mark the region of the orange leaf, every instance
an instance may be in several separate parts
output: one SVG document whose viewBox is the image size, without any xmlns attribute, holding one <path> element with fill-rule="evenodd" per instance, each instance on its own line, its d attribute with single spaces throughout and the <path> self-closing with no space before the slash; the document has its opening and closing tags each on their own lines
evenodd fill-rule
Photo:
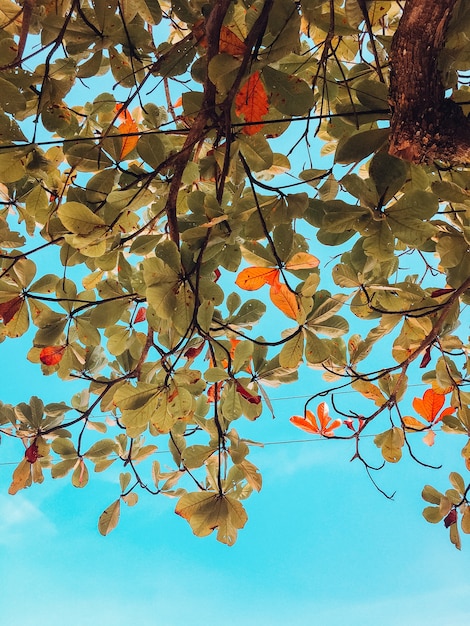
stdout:
<svg viewBox="0 0 470 626">
<path fill-rule="evenodd" d="M 229 54 L 235 56 L 244 54 L 246 50 L 246 45 L 237 35 L 226 26 L 222 26 L 220 31 L 219 48 L 219 52 Z M 201 19 L 194 24 L 192 28 L 192 33 L 196 40 L 197 44 L 204 48 L 208 48 L 208 43 L 205 28 L 205 21 Z"/>
<path fill-rule="evenodd" d="M 238 116 L 243 116 L 246 122 L 261 122 L 263 116 L 267 114 L 269 110 L 269 104 L 267 94 L 260 77 L 259 71 L 256 71 L 246 80 L 240 89 L 235 99 L 235 111 Z M 255 134 L 265 126 L 262 122 L 257 124 L 251 124 L 243 128 L 244 133 L 250 135 Z"/>
<path fill-rule="evenodd" d="M 297 319 L 299 312 L 299 305 L 295 293 L 291 292 L 288 287 L 284 284 L 277 282 L 270 287 L 270 298 L 274 305 L 281 310 L 284 314 L 292 319 Z"/>
<path fill-rule="evenodd" d="M 312 411 L 306 410 L 305 414 L 305 418 L 298 416 L 293 416 L 290 420 L 294 425 L 311 434 L 319 434 L 326 437 L 330 437 L 334 436 L 334 430 L 342 424 L 342 419 L 337 419 L 330 421 L 328 405 L 324 402 L 321 402 L 317 408 L 319 425 L 315 416 Z"/>
<path fill-rule="evenodd" d="M 278 278 L 279 270 L 275 268 L 249 267 L 240 272 L 235 282 L 242 289 L 250 291 L 259 289 L 266 284 L 272 285 Z"/>
<path fill-rule="evenodd" d="M 318 258 L 308 253 L 303 252 L 299 252 L 294 254 L 290 260 L 285 264 L 286 269 L 291 270 L 311 269 L 318 267 L 320 262 Z"/>
<path fill-rule="evenodd" d="M 246 50 L 246 46 L 244 42 L 232 31 L 226 26 L 222 26 L 220 33 L 219 48 L 219 52 L 228 54 L 234 56 L 239 55 L 243 55 Z"/>
<path fill-rule="evenodd" d="M 120 104 L 116 104 L 114 110 L 117 115 L 118 119 L 119 119 L 124 122 L 128 122 L 132 121 L 132 116 L 124 106 Z"/>
<path fill-rule="evenodd" d="M 119 160 L 123 159 L 133 150 L 137 143 L 139 139 L 139 134 L 134 134 L 130 136 L 125 136 L 132 133 L 138 133 L 139 131 L 137 124 L 130 118 L 123 122 L 118 128 L 122 141 L 121 151 L 119 156 Z"/>
<path fill-rule="evenodd" d="M 294 424 L 297 427 L 309 433 L 314 434 L 320 434 L 320 430 L 316 422 L 315 415 L 311 411 L 307 410 L 305 417 L 298 416 L 294 416 L 290 418 L 290 422 Z"/>
<path fill-rule="evenodd" d="M 428 426 L 424 424 L 415 418 L 410 416 L 405 416 L 402 420 L 406 427 L 413 431 L 420 431 L 428 427 Z"/>
<path fill-rule="evenodd" d="M 4 324 L 8 324 L 21 307 L 23 302 L 23 298 L 18 295 L 11 300 L 4 302 L 0 304 L 0 316 L 3 320 Z"/>
<path fill-rule="evenodd" d="M 66 346 L 50 346 L 42 349 L 39 356 L 41 362 L 45 365 L 50 366 L 58 364 L 61 360 L 63 356 Z"/>
<path fill-rule="evenodd" d="M 418 414 L 429 422 L 433 422 L 439 412 L 443 406 L 446 398 L 441 394 L 436 393 L 433 389 L 427 389 L 422 398 L 415 398 L 412 403 L 413 407 Z"/>
</svg>

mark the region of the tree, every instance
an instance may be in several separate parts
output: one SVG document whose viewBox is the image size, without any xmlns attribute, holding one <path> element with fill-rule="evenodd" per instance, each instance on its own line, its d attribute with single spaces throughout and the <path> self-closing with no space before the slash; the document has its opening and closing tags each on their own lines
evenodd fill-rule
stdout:
<svg viewBox="0 0 470 626">
<path fill-rule="evenodd" d="M 470 293 L 470 175 L 468 170 L 469 46 L 470 6 L 457 0 L 396 2 L 372 0 L 173 0 L 0 0 L 0 177 L 2 200 L 0 219 L 0 338 L 32 342 L 27 358 L 46 374 L 83 382 L 83 390 L 66 402 L 44 404 L 37 396 L 15 406 L 0 402 L 0 431 L 24 447 L 24 457 L 13 472 L 10 494 L 43 480 L 43 469 L 57 479 L 70 475 L 74 487 L 86 487 L 91 467 L 98 473 L 120 465 L 118 498 L 100 515 L 99 531 L 107 535 L 118 523 L 121 503 L 136 505 L 140 490 L 177 498 L 176 510 L 199 537 L 217 530 L 217 539 L 231 545 L 248 518 L 241 502 L 262 484 L 260 472 L 248 459 L 251 441 L 243 438 L 243 418 L 254 420 L 271 409 L 266 386 L 288 384 L 300 375 L 320 388 L 291 421 L 312 435 L 355 440 L 355 457 L 371 475 L 373 467 L 363 454 L 362 438 L 372 432 L 385 463 L 399 462 L 404 448 L 416 461 L 417 432 L 432 446 L 435 429 L 464 436 L 462 455 L 470 470 L 469 348 L 466 339 Z M 446 493 L 424 486 L 425 519 L 450 526 L 451 540 L 460 547 L 458 526 L 470 533 L 469 479 L 453 471 Z M 338 405 L 334 392 L 349 386 L 371 406 L 361 415 Z M 170 450 L 175 468 L 163 471 L 155 457 L 156 445 Z M 414 400 L 408 378 L 421 376 L 427 390 Z M 333 266 L 316 257 L 320 243 L 337 255 Z M 405 415 L 403 408 L 412 399 L 414 415 Z M 261 289 L 261 297 L 248 297 L 246 292 Z M 316 141 L 323 141 L 321 166 Z"/>
</svg>

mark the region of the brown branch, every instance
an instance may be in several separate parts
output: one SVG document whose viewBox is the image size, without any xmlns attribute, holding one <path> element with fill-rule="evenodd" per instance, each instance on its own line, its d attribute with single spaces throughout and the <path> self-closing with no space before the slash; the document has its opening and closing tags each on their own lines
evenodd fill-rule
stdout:
<svg viewBox="0 0 470 626">
<path fill-rule="evenodd" d="M 170 239 L 179 247 L 179 231 L 177 221 L 176 205 L 184 170 L 190 158 L 195 145 L 203 139 L 210 116 L 214 114 L 216 89 L 214 85 L 208 78 L 208 70 L 204 85 L 204 96 L 201 108 L 197 115 L 187 136 L 184 145 L 174 160 L 174 171 L 164 210 L 167 216 Z M 206 67 L 208 68 L 210 61 L 218 52 L 221 28 L 231 0 L 220 0 L 212 9 L 205 23 L 205 29 L 207 40 Z"/>
<path fill-rule="evenodd" d="M 392 41 L 390 56 L 390 101 L 392 108 L 391 130 L 389 151 L 391 155 L 416 163 L 424 163 L 440 160 L 456 165 L 470 162 L 470 124 L 458 104 L 445 97 L 445 90 L 438 67 L 439 54 L 444 46 L 447 29 L 454 9 L 458 0 L 408 0 L 398 27 Z"/>
</svg>

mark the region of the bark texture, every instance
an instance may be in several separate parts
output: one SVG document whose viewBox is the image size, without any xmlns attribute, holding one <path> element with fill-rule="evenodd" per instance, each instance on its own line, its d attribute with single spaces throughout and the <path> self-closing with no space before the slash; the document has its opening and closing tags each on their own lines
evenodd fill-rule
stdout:
<svg viewBox="0 0 470 626">
<path fill-rule="evenodd" d="M 439 54 L 444 45 L 447 28 L 454 8 L 459 0 L 407 0 L 401 20 L 392 42 L 390 57 L 390 102 L 392 109 L 390 144 L 389 154 L 416 163 L 423 163 L 439 160 L 455 165 L 470 163 L 470 122 L 456 103 L 446 98 L 438 66 Z"/>
</svg>

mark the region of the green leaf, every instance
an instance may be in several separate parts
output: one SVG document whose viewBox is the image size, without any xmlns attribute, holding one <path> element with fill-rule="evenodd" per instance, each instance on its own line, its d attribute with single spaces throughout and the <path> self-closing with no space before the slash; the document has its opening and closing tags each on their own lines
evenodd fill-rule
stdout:
<svg viewBox="0 0 470 626">
<path fill-rule="evenodd" d="M 389 129 L 378 129 L 362 131 L 355 133 L 349 137 L 339 141 L 335 154 L 335 163 L 346 164 L 360 161 L 383 146 L 387 140 L 389 135 Z"/>
<path fill-rule="evenodd" d="M 113 163 L 103 151 L 100 146 L 92 142 L 81 142 L 76 144 L 69 144 L 65 151 L 65 155 L 69 164 L 80 172 L 95 172 L 109 167 Z"/>
<path fill-rule="evenodd" d="M 402 428 L 394 427 L 374 437 L 374 442 L 381 450 L 383 458 L 388 462 L 395 463 L 401 459 L 402 455 L 402 448 L 404 444 L 404 434 Z"/>
<path fill-rule="evenodd" d="M 86 457 L 95 462 L 95 461 L 100 459 L 100 457 L 105 457 L 117 452 L 117 445 L 115 441 L 111 439 L 102 439 L 93 444 L 84 455 Z"/>
<path fill-rule="evenodd" d="M 163 141 L 156 135 L 143 135 L 139 140 L 136 147 L 139 154 L 143 161 L 155 169 L 166 159 L 166 150 Z"/>
<path fill-rule="evenodd" d="M 270 94 L 270 103 L 279 111 L 289 116 L 299 116 L 304 115 L 314 106 L 314 95 L 312 90 L 306 82 L 296 76 L 288 75 L 267 65 L 262 72 L 262 77 L 267 90 Z"/>
<path fill-rule="evenodd" d="M 59 206 L 57 213 L 60 219 L 63 224 L 70 232 L 83 235 L 88 235 L 98 226 L 103 226 L 105 223 L 102 218 L 94 213 L 86 206 L 77 202 L 67 202 Z"/>
<path fill-rule="evenodd" d="M 403 160 L 394 157 L 382 152 L 380 152 L 374 155 L 369 167 L 369 173 L 374 182 L 379 196 L 383 205 L 387 204 L 402 187 L 406 181 L 409 169 Z"/>
<path fill-rule="evenodd" d="M 226 370 L 220 367 L 211 367 L 204 372 L 204 378 L 207 382 L 212 383 L 220 382 L 229 378 L 229 374 Z"/>
<path fill-rule="evenodd" d="M 279 362 L 282 368 L 297 368 L 302 359 L 304 347 L 304 337 L 302 333 L 297 333 L 296 335 L 283 344 L 281 351 L 279 354 Z"/>
<path fill-rule="evenodd" d="M 194 469 L 202 466 L 204 463 L 217 449 L 216 447 L 207 446 L 203 445 L 193 445 L 187 447 L 183 452 L 182 457 L 182 461 L 187 469 Z"/>
<path fill-rule="evenodd" d="M 269 169 L 273 163 L 273 153 L 266 139 L 260 134 L 250 136 L 240 135 L 240 151 L 247 163 L 251 171 L 257 172 Z"/>
<path fill-rule="evenodd" d="M 317 364 L 325 361 L 330 355 L 330 351 L 327 344 L 317 337 L 316 334 L 307 329 L 304 329 L 305 339 L 306 339 L 305 350 L 305 357 L 308 363 Z"/>
<path fill-rule="evenodd" d="M 359 101 L 370 111 L 379 110 L 388 108 L 388 90 L 385 83 L 373 80 L 366 79 L 355 84 L 354 91 Z M 353 4 L 354 0 L 348 3 Z"/>
</svg>

